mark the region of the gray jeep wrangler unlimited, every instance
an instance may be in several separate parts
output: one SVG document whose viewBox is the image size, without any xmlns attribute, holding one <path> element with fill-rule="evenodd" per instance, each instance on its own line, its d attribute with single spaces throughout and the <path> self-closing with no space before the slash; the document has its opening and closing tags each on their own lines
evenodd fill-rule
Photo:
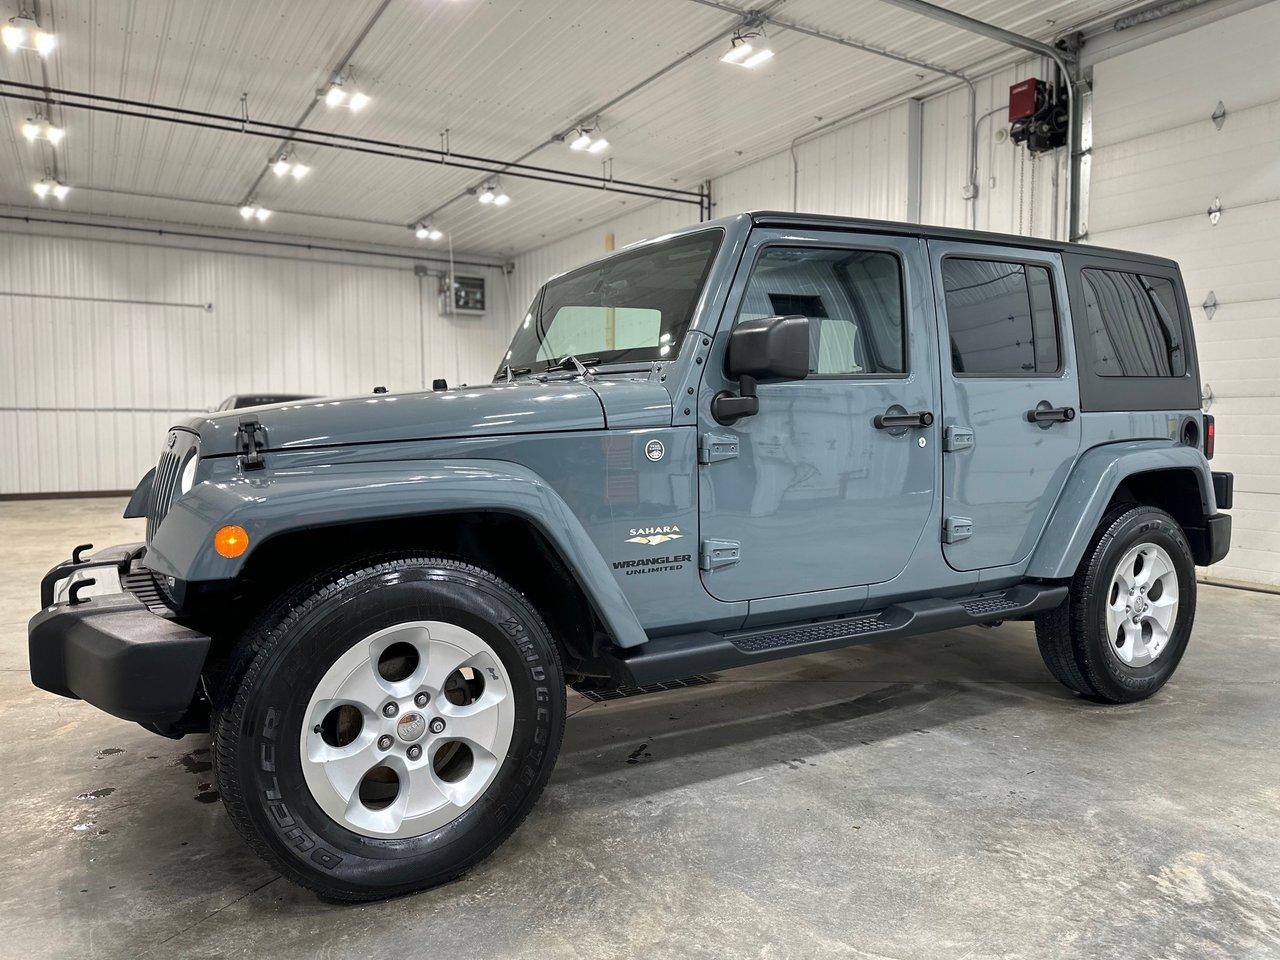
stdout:
<svg viewBox="0 0 1280 960">
<path fill-rule="evenodd" d="M 32 681 L 168 736 L 211 730 L 218 786 L 235 823 L 256 851 L 283 874 L 333 899 L 371 899 L 455 878 L 493 851 L 527 815 L 551 773 L 565 728 L 565 687 L 641 685 L 870 641 L 1001 620 L 1032 619 L 1048 670 L 1083 698 L 1124 703 L 1152 696 L 1174 672 L 1193 630 L 1197 566 L 1217 562 L 1229 548 L 1232 475 L 1210 472 L 1214 423 L 1199 411 L 1198 369 L 1188 307 L 1176 263 L 1149 256 L 1022 238 L 821 216 L 757 212 L 721 219 L 636 245 L 546 282 L 518 328 L 491 385 L 307 401 L 201 416 L 175 425 L 125 513 L 147 519 L 146 542 L 73 555 L 46 575 L 29 633 Z"/>
</svg>

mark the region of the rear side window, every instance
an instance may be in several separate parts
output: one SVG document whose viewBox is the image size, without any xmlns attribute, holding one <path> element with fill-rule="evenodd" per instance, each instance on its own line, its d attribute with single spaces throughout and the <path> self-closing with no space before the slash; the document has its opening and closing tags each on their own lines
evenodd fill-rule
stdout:
<svg viewBox="0 0 1280 960">
<path fill-rule="evenodd" d="M 1183 377 L 1186 373 L 1186 359 L 1175 289 L 1169 279 L 1119 271 L 1089 268 L 1081 271 L 1086 317 L 1093 350 L 1093 371 L 1104 377 Z"/>
<path fill-rule="evenodd" d="M 946 257 L 941 265 L 953 372 L 959 375 L 1014 377 L 1056 373 L 1060 367 L 1056 312 L 1050 271 L 1044 266 L 997 260 Z"/>
<path fill-rule="evenodd" d="M 758 257 L 737 321 L 777 315 L 804 315 L 810 320 L 810 373 L 817 375 L 898 375 L 906 372 L 902 267 L 896 255 L 882 251 L 788 247 L 769 247 Z"/>
</svg>

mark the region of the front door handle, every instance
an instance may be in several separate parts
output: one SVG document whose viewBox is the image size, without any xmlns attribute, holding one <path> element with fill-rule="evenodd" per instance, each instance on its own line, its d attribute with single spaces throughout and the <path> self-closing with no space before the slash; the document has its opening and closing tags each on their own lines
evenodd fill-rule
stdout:
<svg viewBox="0 0 1280 960">
<path fill-rule="evenodd" d="M 1061 407 L 1053 407 L 1046 401 L 1041 401 L 1035 408 L 1026 412 L 1026 418 L 1029 423 L 1046 425 L 1057 422 L 1069 422 L 1075 419 L 1076 413 L 1075 409 L 1069 406 Z"/>
<path fill-rule="evenodd" d="M 896 413 L 888 412 L 877 415 L 873 418 L 873 426 L 877 429 L 925 428 L 933 425 L 934 417 L 930 411 L 920 411 L 913 413 Z"/>
</svg>

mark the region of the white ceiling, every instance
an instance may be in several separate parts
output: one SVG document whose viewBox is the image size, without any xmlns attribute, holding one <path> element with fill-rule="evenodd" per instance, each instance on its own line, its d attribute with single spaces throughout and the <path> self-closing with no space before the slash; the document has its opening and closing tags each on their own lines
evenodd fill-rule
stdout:
<svg viewBox="0 0 1280 960">
<path fill-rule="evenodd" d="M 454 151 L 512 160 L 735 24 L 735 15 L 689 0 L 391 0 L 350 57 L 358 85 L 374 99 L 360 114 L 317 106 L 304 127 L 436 148 L 446 127 Z M 379 8 L 383 0 L 217 0 L 40 0 L 40 22 L 57 33 L 59 47 L 46 63 L 50 86 L 226 114 L 238 114 L 243 92 L 253 119 L 293 125 Z M 775 59 L 755 72 L 718 63 L 728 40 L 717 42 L 601 115 L 616 177 L 684 188 L 786 147 L 793 138 L 827 121 L 918 88 L 937 77 L 907 65 L 792 32 L 769 28 Z M 64 204 L 36 202 L 30 186 L 54 165 L 50 147 L 29 145 L 18 132 L 31 104 L 0 99 L 0 206 L 59 209 L 59 214 L 213 228 L 222 235 L 246 229 L 236 210 L 273 152 L 272 140 L 71 109 L 53 111 L 68 133 L 56 152 L 57 173 L 74 189 Z M 274 212 L 271 233 L 421 248 L 405 225 L 483 178 L 473 171 L 305 145 L 294 154 L 313 168 L 302 182 L 265 177 L 255 197 Z M 434 218 L 460 251 L 508 257 L 648 200 L 506 177 L 511 205 L 498 210 L 465 198 L 448 206 Z M 963 69 L 1006 52 L 1000 44 L 909 14 L 878 0 L 785 0 L 771 11 L 780 17 L 953 69 Z M 943 0 L 966 14 L 1045 40 L 1077 24 L 1134 4 L 1117 0 Z M 532 155 L 528 162 L 597 174 L 600 162 L 555 143 Z M 0 79 L 43 83 L 39 58 L 0 50 Z M 16 0 L 0 0 L 0 20 L 17 13 Z"/>
</svg>

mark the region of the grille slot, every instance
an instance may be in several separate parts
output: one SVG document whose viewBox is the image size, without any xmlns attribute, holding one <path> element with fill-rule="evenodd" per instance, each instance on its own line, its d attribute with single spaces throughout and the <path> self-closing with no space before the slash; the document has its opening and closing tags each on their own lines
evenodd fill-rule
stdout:
<svg viewBox="0 0 1280 960">
<path fill-rule="evenodd" d="M 164 615 L 168 614 L 169 609 L 161 594 L 162 589 L 157 577 L 153 572 L 139 565 L 135 565 L 131 571 L 120 578 L 123 589 L 137 597 L 153 613 Z"/>
<path fill-rule="evenodd" d="M 147 514 L 146 541 L 150 543 L 156 530 L 167 514 L 177 494 L 177 486 L 181 469 L 187 459 L 187 455 L 197 443 L 197 437 L 185 431 L 176 430 L 172 432 L 174 440 L 161 455 L 156 465 L 150 493 Z"/>
</svg>

